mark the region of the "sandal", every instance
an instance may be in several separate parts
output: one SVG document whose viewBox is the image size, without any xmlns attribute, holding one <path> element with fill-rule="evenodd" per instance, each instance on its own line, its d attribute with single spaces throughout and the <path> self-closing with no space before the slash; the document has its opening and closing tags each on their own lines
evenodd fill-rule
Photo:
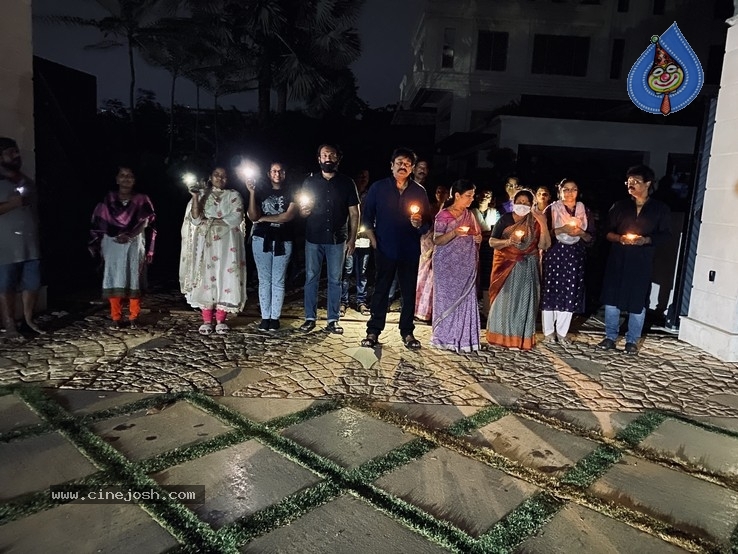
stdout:
<svg viewBox="0 0 738 554">
<path fill-rule="evenodd" d="M 374 348 L 378 343 L 378 335 L 371 333 L 366 334 L 366 338 L 361 341 L 361 347 Z"/>
<path fill-rule="evenodd" d="M 204 323 L 199 327 L 198 332 L 202 335 L 209 335 L 213 333 L 213 328 L 212 324 L 206 323 Z"/>
<path fill-rule="evenodd" d="M 215 332 L 222 335 L 226 334 L 229 332 L 229 328 L 227 324 L 226 324 L 222 322 L 217 324 L 215 328 Z"/>
<path fill-rule="evenodd" d="M 421 348 L 421 344 L 411 333 L 403 338 L 403 343 L 405 347 L 411 350 L 417 350 Z"/>
</svg>

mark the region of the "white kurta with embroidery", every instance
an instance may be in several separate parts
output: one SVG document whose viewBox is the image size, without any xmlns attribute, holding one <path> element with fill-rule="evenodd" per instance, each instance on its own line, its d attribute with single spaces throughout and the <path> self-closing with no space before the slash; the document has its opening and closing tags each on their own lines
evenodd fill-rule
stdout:
<svg viewBox="0 0 738 554">
<path fill-rule="evenodd" d="M 180 261 L 180 285 L 187 301 L 191 306 L 202 309 L 216 308 L 231 313 L 238 313 L 243 307 L 247 298 L 244 235 L 244 215 L 242 196 L 236 191 L 225 188 L 219 196 L 214 188 L 207 194 L 200 219 L 192 218 L 191 213 L 192 200 L 188 203 L 182 228 L 182 245 Z"/>
</svg>

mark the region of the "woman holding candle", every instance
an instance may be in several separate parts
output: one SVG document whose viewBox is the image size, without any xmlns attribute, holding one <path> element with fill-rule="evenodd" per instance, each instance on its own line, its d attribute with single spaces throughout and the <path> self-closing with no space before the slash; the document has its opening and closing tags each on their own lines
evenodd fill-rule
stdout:
<svg viewBox="0 0 738 554">
<path fill-rule="evenodd" d="M 433 233 L 434 250 L 433 255 L 433 316 L 431 346 L 461 352 L 478 351 L 480 342 L 480 322 L 476 296 L 476 282 L 479 245 L 482 239 L 481 231 L 475 217 L 468 208 L 474 200 L 474 185 L 468 180 L 458 180 L 452 185 L 450 197 L 435 218 Z"/>
<path fill-rule="evenodd" d="M 593 240 L 592 218 L 582 202 L 577 201 L 578 189 L 576 182 L 570 179 L 563 179 L 558 185 L 559 199 L 549 206 L 549 221 L 552 245 L 542 256 L 542 297 L 541 304 L 544 341 L 553 341 L 557 339 L 560 344 L 569 343 L 567 336 L 573 314 L 584 312 L 585 288 L 584 278 L 586 245 Z"/>
<path fill-rule="evenodd" d="M 546 250 L 551 242 L 544 214 L 531 209 L 535 199 L 530 190 L 519 190 L 513 197 L 513 211 L 502 215 L 492 231 L 489 244 L 495 251 L 490 282 L 490 309 L 487 322 L 487 340 L 491 344 L 528 350 L 535 346 L 535 329 L 540 287 L 538 272 L 539 249 Z"/>
<path fill-rule="evenodd" d="M 431 228 L 426 234 L 421 237 L 421 253 L 419 265 L 416 292 L 416 300 L 414 316 L 421 321 L 430 322 L 432 318 L 433 310 L 433 279 L 432 260 L 434 248 L 434 232 Z M 438 185 L 435 190 L 435 201 L 430 204 L 432 217 L 436 216 L 449 198 L 449 188 L 445 185 Z"/>
<path fill-rule="evenodd" d="M 225 322 L 227 313 L 238 313 L 243 307 L 247 298 L 246 285 L 245 250 L 243 237 L 244 215 L 242 196 L 237 191 L 225 188 L 227 181 L 227 171 L 218 165 L 209 177 L 209 186 L 204 189 L 190 189 L 191 199 L 187 206 L 182 229 L 182 245 L 180 263 L 180 287 L 187 301 L 192 307 L 201 309 L 203 322 L 198 331 L 205 336 L 214 332 L 225 335 L 229 329 Z M 213 317 L 217 323 L 213 327 Z"/>
</svg>

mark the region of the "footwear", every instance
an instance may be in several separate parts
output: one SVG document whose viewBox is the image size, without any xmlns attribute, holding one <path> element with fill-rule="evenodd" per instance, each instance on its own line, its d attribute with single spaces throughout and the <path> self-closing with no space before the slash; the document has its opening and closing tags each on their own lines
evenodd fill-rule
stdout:
<svg viewBox="0 0 738 554">
<path fill-rule="evenodd" d="M 370 311 L 367 305 L 363 303 L 362 303 L 358 305 L 357 311 L 362 315 L 369 315 Z"/>
<path fill-rule="evenodd" d="M 124 326 L 122 320 L 114 320 L 109 324 L 109 329 L 115 330 L 119 330 L 123 329 Z"/>
<path fill-rule="evenodd" d="M 257 328 L 260 332 L 266 332 L 270 330 L 271 324 L 271 320 L 269 319 L 262 319 L 260 323 Z"/>
<path fill-rule="evenodd" d="M 367 333 L 366 338 L 361 341 L 361 346 L 363 347 L 374 348 L 378 343 L 378 336 L 373 333 Z"/>
<path fill-rule="evenodd" d="M 344 330 L 337 321 L 332 321 L 326 326 L 325 331 L 334 334 L 343 334 Z"/>
<path fill-rule="evenodd" d="M 413 350 L 417 350 L 421 348 L 421 343 L 411 334 L 404 336 L 403 338 L 403 343 L 406 348 Z"/>
<path fill-rule="evenodd" d="M 140 324 L 139 326 L 138 318 L 134 318 L 129 320 L 129 328 L 133 330 L 138 329 L 140 329 Z"/>
<path fill-rule="evenodd" d="M 269 322 L 269 331 L 276 331 L 280 329 L 280 323 L 279 319 L 270 319 Z"/>
<path fill-rule="evenodd" d="M 229 327 L 226 323 L 222 322 L 221 322 L 216 325 L 215 330 L 216 334 L 224 335 L 228 333 L 229 331 Z"/>
<path fill-rule="evenodd" d="M 572 341 L 566 337 L 565 336 L 557 335 L 557 340 L 560 345 L 571 345 Z"/>
<path fill-rule="evenodd" d="M 606 338 L 596 345 L 598 349 L 605 350 L 610 350 L 615 348 L 615 343 L 612 339 Z"/>
<path fill-rule="evenodd" d="M 542 343 L 548 344 L 552 344 L 556 342 L 556 334 L 552 333 L 548 335 L 544 335 L 540 341 Z"/>
<path fill-rule="evenodd" d="M 625 348 L 624 350 L 626 354 L 634 355 L 638 354 L 638 348 L 636 344 L 634 343 L 626 343 Z"/>
<path fill-rule="evenodd" d="M 340 307 L 339 311 L 339 315 L 342 317 L 345 316 L 346 312 L 348 308 L 348 305 L 342 304 Z"/>
<path fill-rule="evenodd" d="M 198 332 L 202 335 L 209 335 L 213 333 L 213 327 L 211 323 L 204 323 L 199 327 Z"/>
<path fill-rule="evenodd" d="M 316 324 L 315 320 L 305 320 L 305 321 L 299 328 L 300 331 L 305 332 L 309 332 L 313 330 L 315 328 Z"/>
</svg>

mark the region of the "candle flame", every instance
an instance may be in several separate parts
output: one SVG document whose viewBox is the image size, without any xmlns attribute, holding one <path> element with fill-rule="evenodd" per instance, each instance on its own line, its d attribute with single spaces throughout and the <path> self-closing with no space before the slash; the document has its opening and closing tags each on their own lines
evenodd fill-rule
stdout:
<svg viewBox="0 0 738 554">
<path fill-rule="evenodd" d="M 419 213 L 420 209 L 420 208 L 418 205 L 414 204 L 410 206 L 410 211 L 412 214 L 416 214 Z"/>
</svg>

